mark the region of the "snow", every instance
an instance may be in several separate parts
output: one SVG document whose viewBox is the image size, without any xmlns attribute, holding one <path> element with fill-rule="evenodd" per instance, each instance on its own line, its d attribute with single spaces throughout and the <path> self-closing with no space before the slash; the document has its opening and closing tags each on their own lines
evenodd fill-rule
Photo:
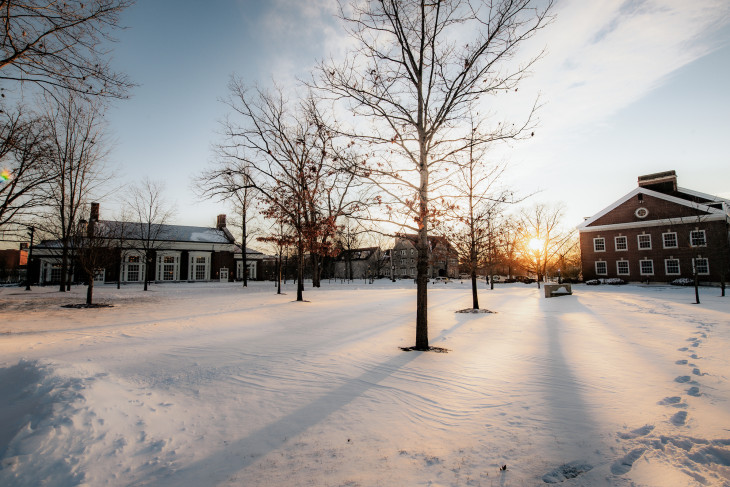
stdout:
<svg viewBox="0 0 730 487">
<path fill-rule="evenodd" d="M 321 289 L 305 288 L 305 302 L 295 303 L 292 283 L 278 296 L 272 283 L 225 283 L 152 285 L 146 294 L 137 286 L 95 285 L 95 298 L 114 307 L 74 310 L 60 306 L 84 301 L 85 287 L 61 294 L 54 288 L 1 288 L 0 297 L 0 485 L 5 486 L 252 486 L 407 486 L 657 486 L 730 485 L 729 298 L 720 298 L 718 289 L 702 288 L 702 305 L 693 305 L 694 289 L 665 286 L 573 286 L 573 295 L 545 299 L 535 285 L 503 284 L 480 290 L 480 304 L 495 313 L 456 313 L 472 304 L 468 282 L 436 283 L 429 288 L 430 344 L 449 349 L 448 353 L 402 352 L 414 342 L 415 288 L 412 282 L 325 283 Z"/>
</svg>

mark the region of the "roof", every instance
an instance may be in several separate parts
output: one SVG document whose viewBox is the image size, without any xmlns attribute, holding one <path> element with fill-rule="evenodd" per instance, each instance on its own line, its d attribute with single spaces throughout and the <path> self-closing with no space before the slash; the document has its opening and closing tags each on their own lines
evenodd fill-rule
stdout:
<svg viewBox="0 0 730 487">
<path fill-rule="evenodd" d="M 366 247 L 368 248 L 363 248 L 344 250 L 338 255 L 337 260 L 366 260 L 372 257 L 377 251 L 379 247 Z"/>
<path fill-rule="evenodd" d="M 576 227 L 580 231 L 595 230 L 614 225 L 592 226 L 595 222 L 624 203 L 640 194 L 647 195 L 696 210 L 704 213 L 703 220 L 721 220 L 730 217 L 730 201 L 719 197 L 679 187 L 670 194 L 639 186 L 594 215 L 588 218 Z M 638 227 L 650 226 L 652 221 L 661 224 L 667 223 L 667 219 L 652 220 L 623 224 Z"/>
<path fill-rule="evenodd" d="M 215 228 L 164 224 L 152 224 L 150 228 L 149 234 L 154 235 L 156 241 L 194 242 L 201 243 L 214 243 L 229 244 L 235 241 L 229 231 L 225 227 L 221 230 Z M 143 240 L 147 234 L 147 225 L 140 224 L 139 222 L 124 222 L 100 220 L 99 224 L 106 226 L 111 233 L 123 234 L 126 239 Z"/>
</svg>

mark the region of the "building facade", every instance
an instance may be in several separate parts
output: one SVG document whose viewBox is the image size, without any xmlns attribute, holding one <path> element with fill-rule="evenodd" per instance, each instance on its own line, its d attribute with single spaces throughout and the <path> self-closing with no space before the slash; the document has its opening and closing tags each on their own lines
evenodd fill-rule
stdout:
<svg viewBox="0 0 730 487">
<path fill-rule="evenodd" d="M 674 170 L 638 177 L 638 187 L 578 226 L 584 279 L 620 278 L 626 281 L 671 282 L 679 278 L 693 278 L 696 271 L 700 282 L 726 282 L 730 262 L 730 200 L 683 188 L 677 186 L 677 178 Z"/>
<path fill-rule="evenodd" d="M 234 239 L 226 227 L 226 215 L 218 215 L 215 227 L 204 227 L 158 224 L 153 225 L 154 243 L 144 237 L 149 230 L 139 223 L 102 220 L 98 219 L 99 205 L 93 202 L 89 222 L 93 221 L 97 233 L 95 250 L 87 247 L 88 238 L 75 239 L 69 254 L 69 282 L 75 282 L 85 279 L 80 267 L 84 253 L 92 250 L 100 255 L 94 275 L 95 282 L 143 283 L 146 279 L 150 282 L 185 282 L 231 281 L 235 279 Z M 59 284 L 61 277 L 61 245 L 58 240 L 43 241 L 33 249 L 32 275 L 36 277 L 38 284 Z"/>
<path fill-rule="evenodd" d="M 458 262 L 458 255 L 446 238 L 439 236 L 429 236 L 429 263 L 428 274 L 430 278 L 440 277 L 457 278 L 459 273 Z M 417 251 L 415 244 L 417 235 L 405 235 L 396 237 L 394 247 L 391 251 L 391 257 L 390 262 L 392 274 L 396 278 L 416 279 Z"/>
</svg>

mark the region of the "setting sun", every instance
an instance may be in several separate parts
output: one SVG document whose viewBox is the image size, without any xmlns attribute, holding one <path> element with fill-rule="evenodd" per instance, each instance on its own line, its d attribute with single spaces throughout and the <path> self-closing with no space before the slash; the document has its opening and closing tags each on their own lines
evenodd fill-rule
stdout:
<svg viewBox="0 0 730 487">
<path fill-rule="evenodd" d="M 530 249 L 531 249 L 535 251 L 539 250 L 543 247 L 544 243 L 544 239 L 534 238 L 530 240 L 529 245 Z"/>
</svg>

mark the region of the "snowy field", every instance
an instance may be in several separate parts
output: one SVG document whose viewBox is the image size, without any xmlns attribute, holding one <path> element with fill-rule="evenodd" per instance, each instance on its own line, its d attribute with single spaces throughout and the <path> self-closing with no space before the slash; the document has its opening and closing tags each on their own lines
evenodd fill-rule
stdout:
<svg viewBox="0 0 730 487">
<path fill-rule="evenodd" d="M 414 344 L 415 288 L 411 281 L 344 284 L 324 283 L 321 290 L 304 289 L 306 302 L 297 304 L 292 284 L 279 296 L 271 283 L 254 283 L 245 291 L 236 284 L 153 285 L 147 294 L 136 286 L 97 286 L 95 299 L 115 307 L 71 310 L 60 305 L 84 302 L 83 286 L 63 295 L 52 288 L 0 288 L 0 484 L 4 486 L 541 486 L 730 486 L 730 298 L 719 298 L 719 289 L 702 289 L 702 305 L 694 305 L 692 288 L 629 286 L 574 287 L 574 295 L 545 300 L 535 286 L 517 283 L 480 291 L 480 303 L 495 314 L 456 314 L 472 304 L 467 283 L 431 284 L 429 295 L 431 345 L 448 348 L 448 353 L 403 352 L 398 347 Z"/>
</svg>

